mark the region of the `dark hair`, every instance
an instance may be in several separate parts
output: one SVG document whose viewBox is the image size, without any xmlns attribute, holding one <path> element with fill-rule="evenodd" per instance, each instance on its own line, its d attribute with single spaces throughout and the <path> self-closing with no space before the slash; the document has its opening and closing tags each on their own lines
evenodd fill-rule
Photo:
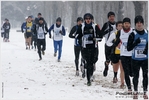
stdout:
<svg viewBox="0 0 149 100">
<path fill-rule="evenodd" d="M 28 16 L 28 18 L 32 18 L 32 16 Z"/>
<path fill-rule="evenodd" d="M 82 21 L 83 23 L 83 18 L 82 17 L 78 17 L 77 19 L 77 23 L 78 21 Z"/>
<path fill-rule="evenodd" d="M 40 13 L 38 13 L 38 15 L 43 15 Z"/>
<path fill-rule="evenodd" d="M 123 23 L 127 22 L 131 23 L 131 22 L 130 18 L 126 17 L 123 19 Z"/>
<path fill-rule="evenodd" d="M 116 22 L 116 26 L 117 28 L 118 24 L 122 24 L 124 22 L 120 21 L 118 21 Z"/>
<path fill-rule="evenodd" d="M 62 21 L 60 17 L 59 16 L 56 20 L 56 22 L 61 22 Z"/>
<path fill-rule="evenodd" d="M 107 14 L 108 19 L 111 15 L 114 15 L 115 17 L 115 13 L 111 11 Z"/>
</svg>

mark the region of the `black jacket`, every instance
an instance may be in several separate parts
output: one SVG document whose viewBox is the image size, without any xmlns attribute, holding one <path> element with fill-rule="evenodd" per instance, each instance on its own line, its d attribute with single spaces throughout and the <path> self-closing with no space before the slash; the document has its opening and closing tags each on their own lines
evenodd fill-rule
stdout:
<svg viewBox="0 0 149 100">
<path fill-rule="evenodd" d="M 88 38 L 88 40 L 92 40 L 93 42 L 94 46 L 96 42 L 94 41 L 94 38 L 99 38 L 102 39 L 102 33 L 101 30 L 99 29 L 98 25 L 95 25 L 95 30 L 93 28 L 92 25 L 88 26 L 85 25 L 85 27 L 84 27 L 84 32 L 82 32 L 82 25 L 79 26 L 76 33 L 76 37 L 77 39 L 81 39 L 83 37 L 83 35 L 90 34 L 90 30 L 93 30 L 92 34 L 93 34 L 93 37 Z M 96 34 L 96 36 L 94 36 L 94 30 Z M 80 45 L 83 43 L 80 43 Z M 101 40 L 100 40 L 101 41 Z M 81 42 L 81 41 L 80 41 Z"/>
<path fill-rule="evenodd" d="M 70 32 L 69 35 L 70 38 L 75 38 L 75 36 L 77 29 L 78 26 L 73 26 L 73 27 Z"/>
<path fill-rule="evenodd" d="M 3 27 L 5 32 L 9 32 L 11 27 L 10 23 L 6 23 L 6 21 L 3 25 Z"/>
<path fill-rule="evenodd" d="M 104 23 L 103 27 L 102 28 L 102 32 L 103 36 L 107 34 L 112 31 L 113 31 L 113 27 L 110 25 L 114 25 L 115 23 L 116 22 L 112 23 L 108 21 L 109 22 Z M 108 27 L 109 27 L 109 28 L 108 29 Z"/>
<path fill-rule="evenodd" d="M 48 31 L 48 30 L 47 26 L 43 23 L 44 24 L 41 24 L 37 23 L 39 24 L 34 24 L 32 30 L 37 37 L 37 32 L 39 27 L 42 27 L 44 31 L 46 31 L 44 34 L 46 35 Z"/>
</svg>

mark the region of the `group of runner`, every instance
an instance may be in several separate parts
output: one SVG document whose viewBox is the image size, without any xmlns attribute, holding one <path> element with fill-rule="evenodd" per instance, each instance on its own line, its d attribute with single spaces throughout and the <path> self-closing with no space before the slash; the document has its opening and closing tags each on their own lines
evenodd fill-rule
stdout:
<svg viewBox="0 0 149 100">
<path fill-rule="evenodd" d="M 124 88 L 125 82 L 128 89 L 128 93 L 132 93 L 131 78 L 129 77 L 133 77 L 132 83 L 133 81 L 134 94 L 133 98 L 136 99 L 138 98 L 138 83 L 140 68 L 142 68 L 143 78 L 143 82 L 142 82 L 144 94 L 144 99 L 148 98 L 147 94 L 148 84 L 148 31 L 144 27 L 144 21 L 143 16 L 139 15 L 134 18 L 135 29 L 131 28 L 131 22 L 130 18 L 126 17 L 121 21 L 115 21 L 115 13 L 111 11 L 107 14 L 108 21 L 104 24 L 102 28 L 100 29 L 99 25 L 94 22 L 94 17 L 91 13 L 86 13 L 83 18 L 79 17 L 76 19 L 77 25 L 73 26 L 69 34 L 69 37 L 74 39 L 74 49 L 76 72 L 76 76 L 79 76 L 79 56 L 81 52 L 81 57 L 80 66 L 83 79 L 86 75 L 87 79 L 87 85 L 90 86 L 94 78 L 94 73 L 96 69 L 96 63 L 98 60 L 98 42 L 102 42 L 103 36 L 105 39 L 105 57 L 106 61 L 104 62 L 104 66 L 103 75 L 105 78 L 108 74 L 109 67 L 110 61 L 113 68 L 113 83 L 117 83 L 118 79 L 117 77 L 119 66 L 120 68 L 120 82 L 121 80 L 120 88 Z M 30 49 L 32 44 L 36 50 L 36 44 L 38 50 L 39 60 L 43 60 L 41 54 L 45 55 L 46 45 L 46 34 L 49 33 L 49 38 L 53 37 L 54 55 L 56 58 L 58 50 L 58 57 L 57 61 L 60 62 L 62 51 L 63 38 L 66 34 L 65 27 L 61 24 L 62 20 L 59 16 L 56 20 L 56 23 L 54 24 L 48 29 L 47 24 L 43 17 L 42 17 L 41 13 L 38 13 L 38 17 L 34 19 L 31 15 L 24 19 L 26 20 L 21 27 L 22 33 L 24 33 L 26 49 Z M 34 41 L 34 44 L 31 42 Z"/>
<path fill-rule="evenodd" d="M 77 21 L 77 25 L 72 27 L 72 28 L 69 35 L 70 38 L 74 38 L 74 52 L 75 56 L 76 74 L 78 77 L 79 67 L 78 69 L 79 63 L 79 54 L 81 51 L 81 61 L 80 65 L 82 73 L 82 77 L 84 77 L 85 70 L 86 68 L 87 84 L 90 87 L 93 75 L 93 74 L 96 68 L 96 63 L 98 59 L 98 42 L 100 42 L 104 36 L 105 40 L 105 56 L 106 60 L 104 63 L 105 67 L 103 72 L 103 76 L 107 77 L 110 61 L 113 68 L 113 83 L 117 83 L 118 79 L 117 77 L 119 66 L 120 68 L 120 78 L 121 83 L 120 88 L 124 88 L 124 86 L 125 82 L 128 89 L 128 93 L 132 94 L 132 89 L 130 77 L 133 77 L 132 83 L 133 81 L 134 94 L 133 98 L 138 100 L 138 83 L 140 68 L 142 68 L 142 70 L 143 82 L 142 82 L 144 94 L 143 97 L 144 99 L 148 99 L 147 92 L 146 94 L 148 87 L 148 37 L 148 32 L 144 27 L 144 21 L 143 16 L 139 15 L 134 18 L 135 29 L 131 28 L 131 22 L 130 18 L 126 17 L 121 21 L 119 21 L 115 22 L 115 13 L 111 11 L 107 14 L 108 21 L 103 26 L 101 30 L 100 29 L 98 24 L 94 23 L 94 18 L 92 14 L 88 13 L 84 15 L 84 18 L 78 17 Z"/>
</svg>

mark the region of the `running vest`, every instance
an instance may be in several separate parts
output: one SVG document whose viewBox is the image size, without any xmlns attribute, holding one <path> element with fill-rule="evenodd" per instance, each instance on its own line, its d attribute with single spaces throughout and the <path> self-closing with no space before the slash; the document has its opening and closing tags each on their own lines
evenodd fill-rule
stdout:
<svg viewBox="0 0 149 100">
<path fill-rule="evenodd" d="M 123 29 L 120 30 L 120 39 L 122 43 L 120 47 L 120 56 L 132 56 L 132 51 L 127 51 L 127 44 L 129 35 L 132 33 L 133 30 L 132 27 L 128 33 L 125 33 Z"/>
<path fill-rule="evenodd" d="M 120 50 L 117 46 L 115 49 L 115 54 L 120 54 Z M 115 35 L 117 35 L 118 31 L 117 32 L 116 30 Z M 116 42 L 116 39 L 115 40 Z"/>
<path fill-rule="evenodd" d="M 55 41 L 59 41 L 63 39 L 63 35 L 59 32 L 62 31 L 62 25 L 59 26 L 61 27 L 56 27 L 56 24 L 54 24 L 54 29 L 53 38 Z"/>
<path fill-rule="evenodd" d="M 31 32 L 32 24 L 32 22 L 29 23 L 28 21 L 26 24 L 26 32 Z"/>
<path fill-rule="evenodd" d="M 42 26 L 39 26 L 37 32 L 37 39 L 45 39 L 44 30 Z M 45 25 L 44 26 L 45 28 Z"/>
<path fill-rule="evenodd" d="M 105 36 L 104 34 L 105 40 L 106 43 L 110 35 L 116 31 L 116 24 L 112 25 L 108 22 L 107 24 L 108 24 L 106 31 L 107 30 L 110 28 L 109 25 L 114 29 L 107 34 Z"/>
<path fill-rule="evenodd" d="M 134 39 L 134 41 L 139 37 L 141 41 L 141 43 L 140 43 L 136 46 L 135 47 L 133 50 L 132 55 L 132 59 L 137 60 L 144 60 L 148 59 L 148 53 L 147 55 L 143 54 L 143 52 L 145 48 L 146 44 L 148 41 L 148 33 L 146 29 L 145 32 L 143 35 L 137 34 L 137 32 L 135 30 L 133 31 L 135 36 Z"/>
<path fill-rule="evenodd" d="M 82 42 L 82 47 L 86 48 L 86 45 L 89 44 L 93 44 L 94 43 L 93 40 L 88 40 L 88 37 L 91 37 L 89 36 L 93 37 L 93 36 L 94 35 L 94 38 L 95 36 L 96 38 L 95 28 L 95 24 L 92 24 L 93 29 L 94 33 L 94 34 L 85 34 L 84 33 L 85 24 L 83 22 L 82 25 L 82 35 L 83 33 Z M 97 43 L 95 43 L 95 47 L 97 47 Z"/>
</svg>

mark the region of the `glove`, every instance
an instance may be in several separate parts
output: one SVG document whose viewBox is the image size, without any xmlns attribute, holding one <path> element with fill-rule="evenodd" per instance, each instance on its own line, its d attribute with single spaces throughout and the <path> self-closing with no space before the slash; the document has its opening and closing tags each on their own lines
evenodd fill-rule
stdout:
<svg viewBox="0 0 149 100">
<path fill-rule="evenodd" d="M 62 34 L 62 31 L 61 30 L 58 32 Z"/>
<path fill-rule="evenodd" d="M 51 38 L 51 34 L 50 33 L 49 38 Z"/>
<path fill-rule="evenodd" d="M 48 33 L 43 33 L 46 35 Z"/>
<path fill-rule="evenodd" d="M 147 53 L 148 53 L 146 49 L 143 51 L 143 54 L 147 55 Z"/>
<path fill-rule="evenodd" d="M 139 37 L 135 40 L 135 44 L 138 45 L 141 41 Z"/>
</svg>

